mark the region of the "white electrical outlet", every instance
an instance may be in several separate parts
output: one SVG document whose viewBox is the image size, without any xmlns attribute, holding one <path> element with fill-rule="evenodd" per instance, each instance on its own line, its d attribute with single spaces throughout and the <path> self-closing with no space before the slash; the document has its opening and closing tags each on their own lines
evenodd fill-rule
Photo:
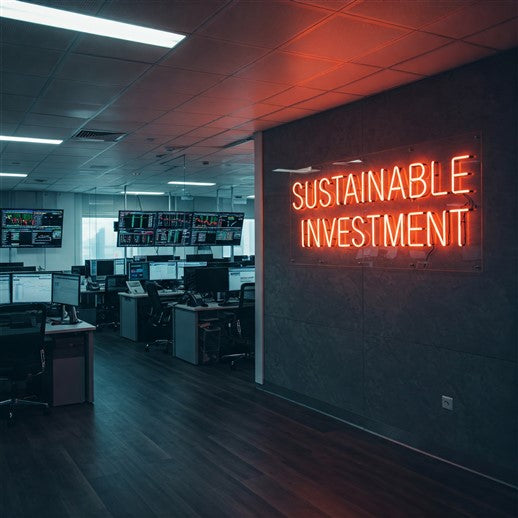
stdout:
<svg viewBox="0 0 518 518">
<path fill-rule="evenodd" d="M 442 398 L 442 408 L 452 411 L 453 409 L 453 397 L 443 395 Z"/>
</svg>

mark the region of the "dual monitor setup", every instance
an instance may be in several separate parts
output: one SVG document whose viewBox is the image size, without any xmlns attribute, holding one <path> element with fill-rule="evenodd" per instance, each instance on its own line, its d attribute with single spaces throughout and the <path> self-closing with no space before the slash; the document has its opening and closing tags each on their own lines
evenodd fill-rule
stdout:
<svg viewBox="0 0 518 518">
<path fill-rule="evenodd" d="M 244 218 L 244 213 L 224 212 L 190 212 L 168 211 L 119 211 L 117 247 L 142 247 L 218 245 L 228 246 L 233 245 L 240 245 Z"/>
<path fill-rule="evenodd" d="M 64 308 L 67 307 L 70 318 L 69 323 L 77 323 L 77 318 L 75 308 L 79 306 L 80 294 L 80 276 L 75 274 L 56 273 L 40 272 L 42 273 L 13 272 L 11 273 L 0 273 L 0 304 L 23 303 L 35 303 L 58 304 Z"/>
</svg>

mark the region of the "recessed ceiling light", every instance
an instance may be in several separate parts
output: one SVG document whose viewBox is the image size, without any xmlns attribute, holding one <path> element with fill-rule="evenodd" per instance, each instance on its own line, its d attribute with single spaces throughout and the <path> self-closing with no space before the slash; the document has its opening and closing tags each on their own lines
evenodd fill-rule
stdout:
<svg viewBox="0 0 518 518">
<path fill-rule="evenodd" d="M 2 0 L 1 4 L 0 15 L 2 17 L 54 27 L 102 36 L 163 47 L 172 48 L 186 37 L 183 35 L 96 17 L 15 0 Z"/>
<path fill-rule="evenodd" d="M 133 191 L 127 191 L 125 192 L 123 191 L 119 194 L 136 195 L 163 195 L 166 193 L 162 192 L 153 192 Z"/>
<path fill-rule="evenodd" d="M 198 186 L 212 186 L 216 185 L 215 183 L 205 182 L 194 182 L 184 181 L 186 182 L 180 181 L 169 181 L 168 184 L 175 185 L 179 185 Z"/>
<path fill-rule="evenodd" d="M 0 173 L 0 177 L 19 177 L 23 178 L 28 176 L 27 174 L 23 173 L 2 173 L 4 172 Z"/>
<path fill-rule="evenodd" d="M 27 137 L 20 137 L 0 135 L 0 141 L 4 141 L 19 142 L 29 143 L 48 144 L 57 145 L 61 144 L 64 140 L 51 139 L 47 139 Z"/>
</svg>

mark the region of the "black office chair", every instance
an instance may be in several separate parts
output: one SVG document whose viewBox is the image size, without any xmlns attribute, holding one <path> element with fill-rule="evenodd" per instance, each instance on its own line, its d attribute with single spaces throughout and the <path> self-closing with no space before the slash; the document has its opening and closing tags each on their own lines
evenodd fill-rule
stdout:
<svg viewBox="0 0 518 518">
<path fill-rule="evenodd" d="M 239 300 L 239 306 L 235 312 L 235 319 L 232 325 L 233 333 L 234 337 L 232 345 L 232 349 L 239 348 L 244 350 L 224 355 L 220 357 L 220 360 L 228 360 L 231 368 L 233 369 L 237 367 L 237 361 L 240 359 L 253 357 L 254 353 L 255 333 L 255 283 L 245 283 L 241 285 Z"/>
<path fill-rule="evenodd" d="M 151 307 L 150 306 L 149 320 L 152 326 L 158 333 L 162 332 L 167 338 L 158 338 L 153 341 L 146 344 L 145 351 L 148 352 L 152 346 L 164 346 L 163 352 L 167 354 L 172 346 L 172 309 L 173 305 L 162 302 L 158 293 L 157 285 L 153 282 L 147 282 L 145 286 Z"/>
<path fill-rule="evenodd" d="M 45 402 L 33 401 L 19 397 L 18 384 L 30 382 L 34 377 L 42 374 L 45 369 L 45 357 L 44 346 L 46 315 L 46 307 L 42 304 L 6 304 L 0 306 L 0 379 L 10 382 L 10 398 L 0 402 L 0 407 L 8 407 L 9 420 L 13 420 L 15 407 L 24 406 L 37 406 L 49 411 L 49 405 Z"/>
<path fill-rule="evenodd" d="M 102 303 L 97 308 L 97 328 L 110 327 L 116 330 L 120 325 L 120 307 L 119 292 L 126 291 L 127 287 L 125 283 L 126 277 L 122 275 L 107 275 L 105 281 L 105 288 L 102 299 Z"/>
</svg>

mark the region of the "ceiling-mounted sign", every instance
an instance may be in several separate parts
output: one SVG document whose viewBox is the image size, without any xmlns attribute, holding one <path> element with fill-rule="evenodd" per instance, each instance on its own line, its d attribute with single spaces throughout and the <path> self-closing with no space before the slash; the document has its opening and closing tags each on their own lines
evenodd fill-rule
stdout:
<svg viewBox="0 0 518 518">
<path fill-rule="evenodd" d="M 360 265 L 403 268 L 477 270 L 481 268 L 481 170 L 480 139 L 479 135 L 464 135 L 382 152 L 321 165 L 316 167 L 317 172 L 310 175 L 291 174 L 291 253 L 293 262 L 339 264 L 346 266 Z"/>
</svg>

